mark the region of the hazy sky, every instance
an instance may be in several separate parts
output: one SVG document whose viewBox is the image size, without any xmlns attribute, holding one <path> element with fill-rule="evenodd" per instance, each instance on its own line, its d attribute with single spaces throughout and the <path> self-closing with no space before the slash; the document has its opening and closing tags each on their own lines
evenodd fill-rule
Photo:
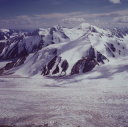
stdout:
<svg viewBox="0 0 128 127">
<path fill-rule="evenodd" d="M 92 24 L 101 25 L 105 25 L 110 24 L 127 26 L 128 24 L 128 0 L 0 0 L 0 28 L 24 28 L 28 29 L 29 28 L 48 27 L 56 24 L 60 24 L 66 26 L 70 26 L 78 24 L 82 22 L 89 22 Z"/>
</svg>

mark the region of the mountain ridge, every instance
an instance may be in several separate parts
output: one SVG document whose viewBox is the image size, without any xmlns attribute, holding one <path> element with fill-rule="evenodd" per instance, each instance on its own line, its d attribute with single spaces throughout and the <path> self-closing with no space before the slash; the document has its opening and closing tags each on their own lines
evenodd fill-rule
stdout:
<svg viewBox="0 0 128 127">
<path fill-rule="evenodd" d="M 87 23 L 83 23 L 73 28 L 64 28 L 61 26 L 57 25 L 47 29 L 39 29 L 35 31 L 30 33 L 26 33 L 22 32 L 22 33 L 13 34 L 14 37 L 4 40 L 0 40 L 0 44 L 5 43 L 5 45 L 1 48 L 0 57 L 1 61 L 4 60 L 11 60 L 10 65 L 9 63 L 0 69 L 1 74 L 7 74 L 9 71 L 10 73 L 25 74 L 31 76 L 38 74 L 41 74 L 45 76 L 54 76 L 71 75 L 89 72 L 95 68 L 95 66 L 99 66 L 108 62 L 112 59 L 116 59 L 127 56 L 128 50 L 127 48 L 128 34 L 125 30 L 125 32 L 115 30 L 114 32 L 111 30 L 107 30 L 91 25 Z M 14 40 L 8 44 L 6 44 L 9 40 L 10 42 L 12 38 L 14 38 Z M 18 38 L 22 37 L 21 40 Z"/>
</svg>

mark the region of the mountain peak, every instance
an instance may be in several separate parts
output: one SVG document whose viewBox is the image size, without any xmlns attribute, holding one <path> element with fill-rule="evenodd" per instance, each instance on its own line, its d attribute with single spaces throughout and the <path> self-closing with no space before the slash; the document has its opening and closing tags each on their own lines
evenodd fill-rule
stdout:
<svg viewBox="0 0 128 127">
<path fill-rule="evenodd" d="M 0 31 L 6 33 L 10 32 L 10 30 L 8 29 L 0 29 Z"/>
<path fill-rule="evenodd" d="M 50 28 L 61 29 L 62 27 L 62 26 L 58 24 L 53 26 Z"/>
<path fill-rule="evenodd" d="M 81 23 L 78 27 L 82 29 L 87 28 L 91 26 L 89 23 L 84 22 L 82 23 Z"/>
</svg>

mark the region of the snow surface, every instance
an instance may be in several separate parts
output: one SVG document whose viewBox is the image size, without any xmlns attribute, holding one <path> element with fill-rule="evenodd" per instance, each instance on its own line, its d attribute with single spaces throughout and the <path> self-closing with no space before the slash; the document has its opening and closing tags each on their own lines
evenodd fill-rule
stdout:
<svg viewBox="0 0 128 127">
<path fill-rule="evenodd" d="M 54 30 L 50 33 L 50 27 L 48 30 L 44 29 L 39 29 L 39 36 L 26 36 L 22 41 L 18 43 L 19 50 L 17 51 L 21 52 L 24 46 L 31 53 L 32 47 L 36 46 L 40 43 L 42 35 L 46 46 L 41 49 L 40 50 L 30 54 L 26 58 L 23 65 L 10 69 L 10 75 L 6 75 L 0 76 L 0 125 L 15 125 L 18 127 L 24 127 L 29 126 L 34 127 L 37 125 L 44 125 L 44 127 L 127 127 L 128 123 L 128 55 L 127 57 L 128 51 L 128 34 L 122 38 L 120 38 L 114 35 L 108 30 L 101 29 L 95 26 L 86 23 L 82 23 L 82 24 L 74 28 L 70 29 L 66 28 L 62 28 L 58 26 L 54 26 Z M 99 52 L 106 57 L 110 61 L 106 61 L 105 64 L 97 66 L 90 72 L 83 74 L 76 75 L 70 76 L 69 75 L 74 64 L 83 57 L 87 56 L 91 47 L 93 47 L 95 51 Z M 66 76 L 49 75 L 45 77 L 41 75 L 43 67 L 49 63 L 56 55 L 62 58 L 62 60 L 67 60 L 69 65 Z M 0 63 L 0 68 L 6 64 L 6 61 Z M 14 47 L 13 43 L 9 45 L 10 49 Z M 114 46 L 115 50 L 114 52 L 109 46 Z M 6 47 L 3 51 L 4 55 L 6 51 Z M 57 43 L 51 44 L 52 40 Z M 69 38 L 64 37 L 65 34 Z M 105 48 L 110 48 L 109 51 Z M 57 50 L 57 54 L 55 53 Z"/>
<path fill-rule="evenodd" d="M 24 77 L 19 75 L 15 75 L 5 76 L 0 77 L 0 125 L 15 125 L 19 127 L 26 127 L 27 125 L 32 126 L 48 124 L 51 127 L 79 127 L 77 126 L 84 127 L 126 127 L 128 124 L 128 78 L 128 61 L 127 57 L 122 59 L 114 60 L 100 67 L 98 66 L 91 72 L 81 75 L 70 76 L 64 77 L 56 77 L 52 78 L 48 77 L 43 77 L 39 75 L 32 77 Z"/>
</svg>

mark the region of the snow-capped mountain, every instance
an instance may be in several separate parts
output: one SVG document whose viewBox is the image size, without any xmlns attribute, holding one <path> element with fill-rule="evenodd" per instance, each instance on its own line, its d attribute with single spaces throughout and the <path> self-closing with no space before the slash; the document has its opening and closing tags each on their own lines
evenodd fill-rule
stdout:
<svg viewBox="0 0 128 127">
<path fill-rule="evenodd" d="M 0 29 L 0 58 L 3 59 L 15 58 L 17 55 L 18 57 L 17 53 L 18 55 L 17 50 L 18 50 L 16 46 L 18 42 L 20 42 L 24 37 L 30 35 L 28 34 L 30 33 L 21 31 L 6 29 Z"/>
<path fill-rule="evenodd" d="M 40 50 L 42 48 L 51 44 L 59 43 L 64 42 L 70 41 L 70 39 L 65 34 L 60 26 L 55 26 L 49 29 L 39 29 L 31 33 L 26 33 L 28 34 L 22 33 L 18 33 L 14 35 L 9 38 L 7 38 L 3 40 L 5 43 L 9 43 L 10 44 L 5 44 L 3 48 L 1 50 L 0 58 L 3 59 L 10 59 L 18 57 L 25 56 L 36 51 Z M 7 34 L 8 36 L 8 31 Z M 6 36 L 6 33 L 5 34 Z"/>
<path fill-rule="evenodd" d="M 39 74 L 51 76 L 73 75 L 74 74 L 84 73 L 92 70 L 96 66 L 101 66 L 106 63 L 111 61 L 113 59 L 119 59 L 123 57 L 127 56 L 128 50 L 127 45 L 128 47 L 128 36 L 127 32 L 123 33 L 118 30 L 107 30 L 91 25 L 87 23 L 83 23 L 78 26 L 74 28 L 70 29 L 68 28 L 64 28 L 58 25 L 51 28 L 45 29 L 38 29 L 30 34 L 26 35 L 17 34 L 20 35 L 11 39 L 7 39 L 10 43 L 3 48 L 0 54 L 1 60 L 6 59 L 6 60 L 11 59 L 11 62 L 6 65 L 0 69 L 1 74 L 10 73 L 20 74 L 32 76 L 32 75 Z"/>
<path fill-rule="evenodd" d="M 0 41 L 3 40 L 4 40 L 10 37 L 12 33 L 12 31 L 8 29 L 0 29 Z"/>
</svg>

